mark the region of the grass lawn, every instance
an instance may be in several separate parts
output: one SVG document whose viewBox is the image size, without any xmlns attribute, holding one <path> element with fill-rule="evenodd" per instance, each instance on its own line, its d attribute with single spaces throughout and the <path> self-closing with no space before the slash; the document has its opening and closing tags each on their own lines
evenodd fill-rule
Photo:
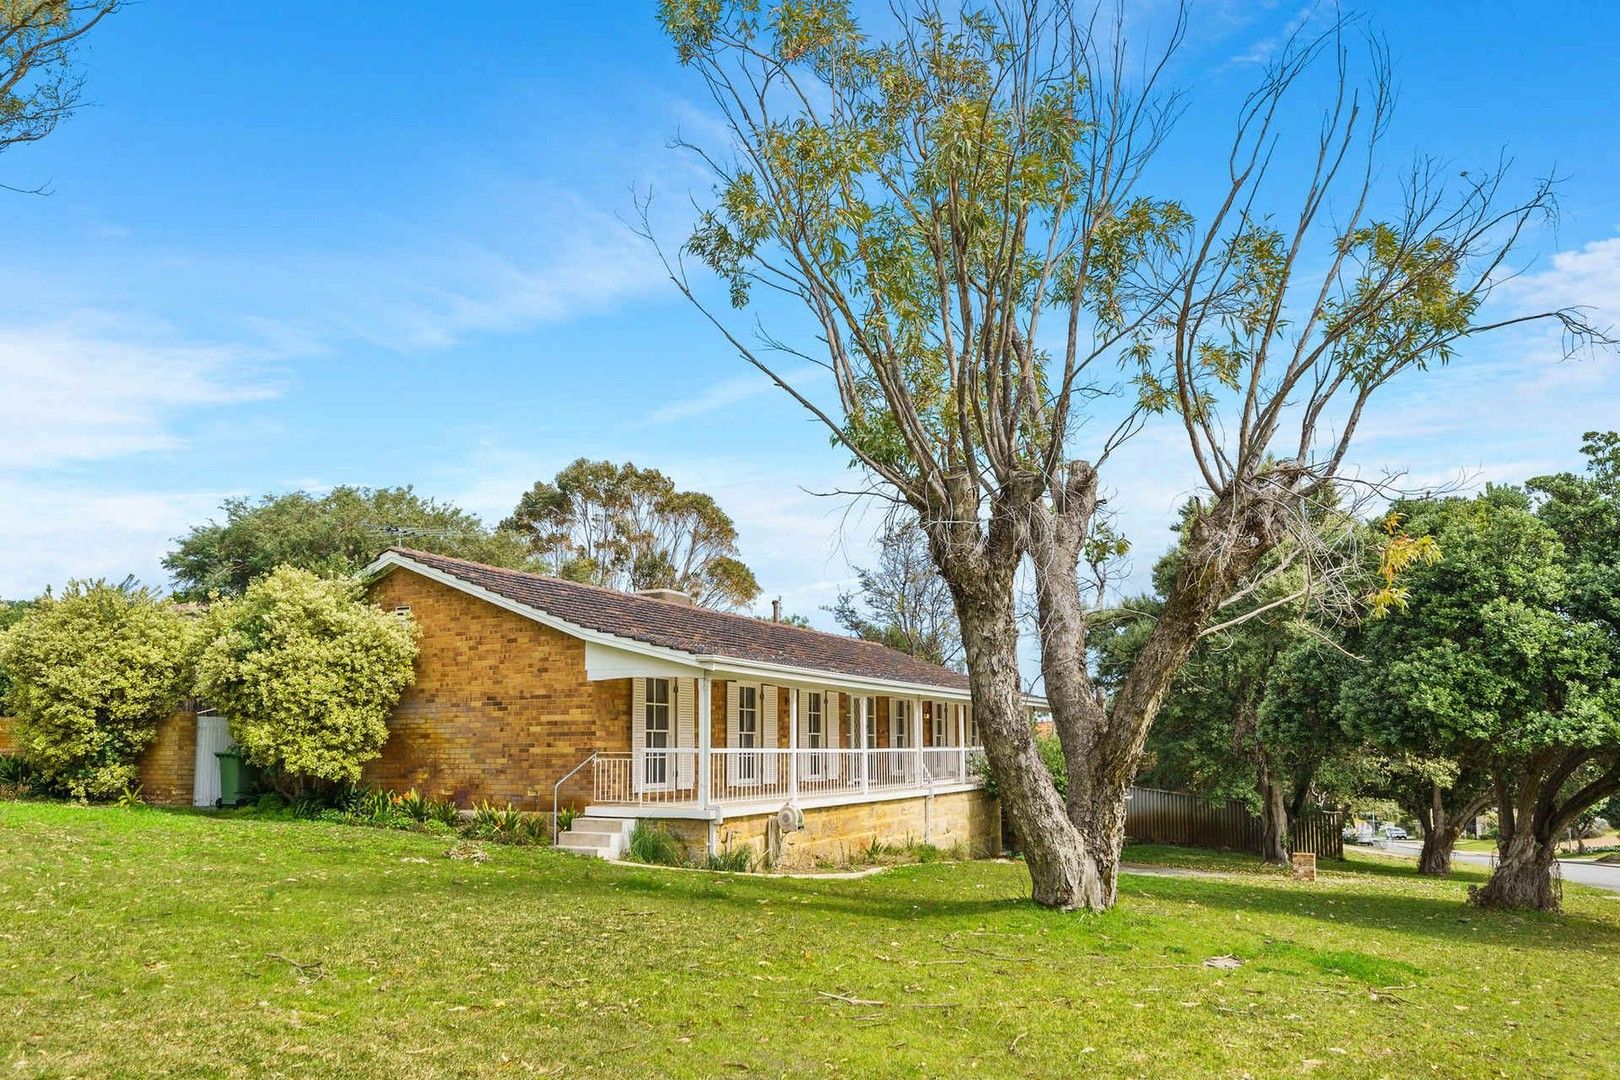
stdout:
<svg viewBox="0 0 1620 1080">
<path fill-rule="evenodd" d="M 781 879 L 628 868 L 532 849 L 488 846 L 486 862 L 447 859 L 451 839 L 308 822 L 230 819 L 189 813 L 0 802 L 0 1076 L 178 1074 L 773 1075 L 1284 1076 L 1611 1076 L 1620 1060 L 1620 902 L 1568 885 L 1563 917 L 1477 913 L 1461 906 L 1470 869 L 1441 884 L 1417 879 L 1406 864 L 1362 857 L 1307 887 L 1236 858 L 1133 847 L 1129 859 L 1222 870 L 1222 876 L 1124 876 L 1118 909 L 1100 918 L 1044 912 L 1026 903 L 1027 876 L 1017 863 L 927 864 L 854 880 Z M 1219 971 L 1202 961 L 1229 953 L 1243 966 Z"/>
</svg>

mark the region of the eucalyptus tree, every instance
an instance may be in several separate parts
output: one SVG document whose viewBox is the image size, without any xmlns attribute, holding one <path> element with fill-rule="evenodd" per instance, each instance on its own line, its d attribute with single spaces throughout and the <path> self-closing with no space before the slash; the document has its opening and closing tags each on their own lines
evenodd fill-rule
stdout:
<svg viewBox="0 0 1620 1080">
<path fill-rule="evenodd" d="M 1447 182 L 1439 169 L 1419 162 L 1391 196 L 1376 184 L 1392 101 L 1385 51 L 1372 41 L 1364 76 L 1354 73 L 1346 26 L 1288 40 L 1236 116 L 1228 156 L 1209 165 L 1221 190 L 1201 218 L 1171 193 L 1151 193 L 1143 183 L 1184 102 L 1166 87 L 1185 18 L 1133 75 L 1140 48 L 1118 25 L 1063 0 L 993 0 L 981 9 L 896 0 L 881 28 L 862 27 L 844 1 L 662 0 L 659 13 L 682 63 L 699 77 L 725 130 L 724 145 L 688 146 L 714 174 L 715 193 L 681 250 L 663 252 L 674 281 L 739 352 L 818 419 L 878 491 L 915 512 L 956 607 L 975 707 L 1004 810 L 1023 844 L 1038 904 L 1099 909 L 1113 904 L 1128 786 L 1163 696 L 1199 638 L 1228 623 L 1221 608 L 1284 539 L 1310 530 L 1306 507 L 1340 471 L 1374 396 L 1395 377 L 1447 360 L 1463 341 L 1504 324 L 1481 316 L 1498 271 L 1529 223 L 1552 207 L 1549 184 L 1509 199 L 1500 167 Z M 1180 568 L 1141 652 L 1111 698 L 1100 697 L 1083 663 L 1095 599 L 1081 584 L 1078 564 L 1095 538 L 1102 479 L 1118 447 L 1147 423 L 1178 431 L 1200 489 L 1180 541 Z M 1044 688 L 1068 765 L 1067 793 L 1055 790 L 1024 715 L 1014 577 L 1026 562 L 1034 582 Z M 732 305 L 768 315 L 787 303 L 810 328 L 737 329 L 685 270 L 691 257 L 725 280 Z M 1321 121 L 1298 145 L 1280 140 L 1313 70 L 1331 76 Z M 1509 319 L 1556 318 L 1578 339 L 1590 330 L 1567 310 Z M 807 357 L 831 378 L 798 378 Z M 1273 170 L 1285 158 L 1304 174 Z"/>
<path fill-rule="evenodd" d="M 840 626 L 863 639 L 875 641 L 940 665 L 959 665 L 961 658 L 961 646 L 952 597 L 929 552 L 927 540 L 913 521 L 901 516 L 886 523 L 878 539 L 878 558 L 875 566 L 855 568 L 859 592 L 841 592 L 831 610 Z"/>
<path fill-rule="evenodd" d="M 83 81 L 74 63 L 74 54 L 84 35 L 120 6 L 120 0 L 0 0 L 0 154 L 16 145 L 38 141 L 49 135 L 80 103 Z"/>
<path fill-rule="evenodd" d="M 539 481 L 525 494 L 500 528 L 524 536 L 534 554 L 559 576 L 608 587 L 638 589 L 669 588 L 687 592 L 703 606 L 729 609 L 748 604 L 761 592 L 752 570 L 739 559 L 736 524 L 710 494 L 679 490 L 672 479 L 658 469 L 580 458 L 558 472 L 553 481 Z"/>
</svg>

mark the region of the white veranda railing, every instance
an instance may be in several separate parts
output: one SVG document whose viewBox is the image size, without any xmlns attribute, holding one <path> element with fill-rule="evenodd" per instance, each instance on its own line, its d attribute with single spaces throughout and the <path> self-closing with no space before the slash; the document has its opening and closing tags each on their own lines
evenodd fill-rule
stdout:
<svg viewBox="0 0 1620 1080">
<path fill-rule="evenodd" d="M 983 754 L 977 747 L 929 747 L 919 752 L 914 748 L 849 749 L 717 748 L 709 751 L 708 800 L 711 804 L 780 803 L 803 797 L 850 796 L 907 789 L 926 791 L 939 784 L 973 783 L 979 775 L 976 759 Z M 594 756 L 594 803 L 613 805 L 698 805 L 703 802 L 700 750 L 684 748 L 601 753 Z"/>
</svg>

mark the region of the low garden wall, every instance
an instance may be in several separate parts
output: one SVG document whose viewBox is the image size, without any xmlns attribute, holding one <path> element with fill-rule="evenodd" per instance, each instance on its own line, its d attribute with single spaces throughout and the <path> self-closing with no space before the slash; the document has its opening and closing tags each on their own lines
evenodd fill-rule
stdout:
<svg viewBox="0 0 1620 1080">
<path fill-rule="evenodd" d="M 777 836 L 773 812 L 730 817 L 716 826 L 717 848 L 722 851 L 752 850 L 755 866 L 784 870 L 811 870 L 820 865 L 859 864 L 874 843 L 893 848 L 925 843 L 941 849 L 958 849 L 975 858 L 1000 854 L 1001 830 L 999 803 L 981 790 L 960 792 L 803 809 L 805 828 Z M 661 822 L 682 841 L 689 856 L 702 857 L 707 841 L 708 822 L 676 819 Z"/>
</svg>

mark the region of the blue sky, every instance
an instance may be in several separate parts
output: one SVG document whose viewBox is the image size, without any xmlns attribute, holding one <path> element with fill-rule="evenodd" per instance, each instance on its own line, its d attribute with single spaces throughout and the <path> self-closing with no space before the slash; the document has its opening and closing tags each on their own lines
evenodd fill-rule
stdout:
<svg viewBox="0 0 1620 1080">
<path fill-rule="evenodd" d="M 666 282 L 647 248 L 626 230 L 635 187 L 655 189 L 661 229 L 676 239 L 687 194 L 705 181 L 666 141 L 679 129 L 703 138 L 710 123 L 697 87 L 656 32 L 652 3 L 410 5 L 359 2 L 209 5 L 146 0 L 100 27 L 84 59 L 91 103 L 46 142 L 0 157 L 0 182 L 52 186 L 49 198 L 0 194 L 0 596 L 26 596 L 76 575 L 164 577 L 158 563 L 169 542 L 231 495 L 345 484 L 407 484 L 498 519 L 528 486 L 580 455 L 636 460 L 715 494 L 740 523 L 743 552 L 768 591 L 816 621 L 865 555 L 877 514 L 813 492 L 851 486 L 842 458 L 802 413 L 749 372 Z M 1491 163 L 1505 147 L 1524 181 L 1555 168 L 1566 180 L 1558 229 L 1539 229 L 1526 252 L 1538 256 L 1509 301 L 1593 304 L 1599 320 L 1620 323 L 1620 116 L 1613 81 L 1620 7 L 1550 3 L 1539 5 L 1406 3 L 1369 5 L 1370 22 L 1390 38 L 1401 97 L 1386 157 L 1393 171 L 1421 152 L 1464 166 Z M 1620 370 L 1612 358 L 1560 363 L 1556 343 L 1530 332 L 1466 350 L 1448 370 L 1397 386 L 1356 451 L 1363 467 L 1406 469 L 1422 481 L 1503 479 L 1573 466 L 1582 429 L 1620 426 Z M 1196 202 L 1241 93 L 1301 9 L 1295 4 L 1202 4 L 1175 75 L 1192 104 L 1160 167 Z M 1105 479 L 1143 569 L 1166 543 L 1173 508 L 1193 487 L 1186 453 L 1167 430 L 1150 430 Z M 1163 22 L 1160 7 L 1133 4 L 1131 17 L 1147 30 Z"/>
</svg>

